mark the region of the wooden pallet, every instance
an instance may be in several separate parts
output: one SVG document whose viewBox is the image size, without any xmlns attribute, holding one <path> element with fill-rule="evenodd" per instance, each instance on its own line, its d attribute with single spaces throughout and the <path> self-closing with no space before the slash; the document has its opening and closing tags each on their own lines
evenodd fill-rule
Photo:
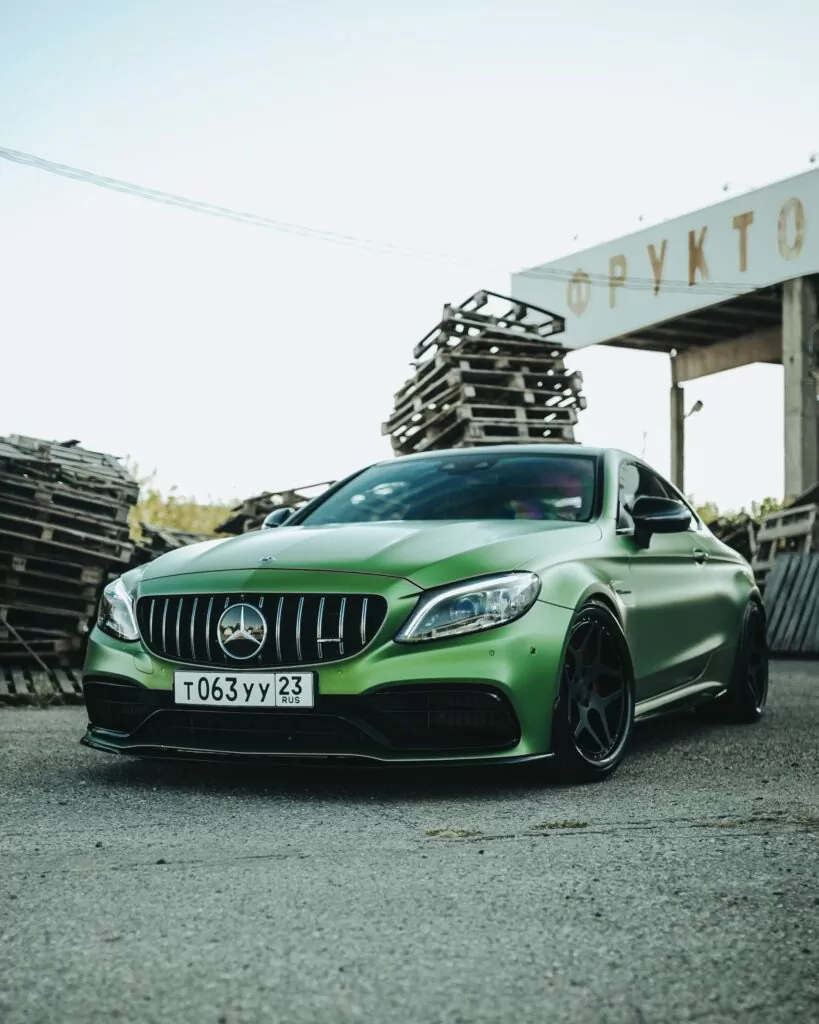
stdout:
<svg viewBox="0 0 819 1024">
<path fill-rule="evenodd" d="M 87 615 L 93 614 L 98 602 L 97 591 L 93 588 L 86 588 L 72 592 L 56 592 L 48 588 L 26 585 L 18 583 L 11 585 L 0 579 L 0 607 L 21 606 L 28 605 L 43 608 L 57 606 L 68 611 L 73 611 Z"/>
<path fill-rule="evenodd" d="M 61 479 L 70 484 L 79 485 L 84 491 L 128 504 L 134 503 L 138 498 L 138 485 L 116 457 L 82 448 L 76 442 L 62 443 L 52 442 L 20 435 L 0 438 L 0 469 L 4 462 L 24 467 L 26 473 L 39 476 L 44 479 Z"/>
<path fill-rule="evenodd" d="M 574 407 L 499 406 L 477 405 L 453 402 L 439 410 L 435 409 L 414 423 L 427 438 L 431 439 L 441 432 L 446 432 L 458 423 L 479 423 L 488 428 L 497 427 L 504 436 L 514 437 L 528 435 L 528 428 L 543 428 L 553 426 L 574 426 L 577 421 L 577 413 Z"/>
<path fill-rule="evenodd" d="M 68 580 L 35 571 L 16 572 L 0 565 L 0 593 L 5 589 L 14 590 L 21 588 L 32 592 L 37 591 L 57 601 L 83 598 L 92 602 L 97 599 L 99 589 L 97 585 L 88 583 L 83 584 L 73 580 Z"/>
<path fill-rule="evenodd" d="M 424 388 L 432 381 L 449 373 L 458 372 L 462 379 L 470 379 L 467 375 L 493 374 L 522 375 L 540 379 L 553 378 L 557 381 L 562 378 L 568 382 L 575 377 L 565 369 L 562 354 L 559 359 L 543 355 L 538 356 L 512 352 L 505 354 L 464 348 L 441 353 L 416 367 L 416 374 L 402 386 L 395 398 L 399 405 L 404 393 L 412 389 Z M 474 376 L 470 382 L 475 382 Z"/>
<path fill-rule="evenodd" d="M 539 344 L 548 343 L 551 337 L 565 330 L 565 322 L 563 318 L 546 310 L 488 290 L 480 290 L 458 306 L 445 304 L 441 321 L 414 347 L 415 358 L 419 358 L 427 352 L 448 344 L 453 339 L 472 339 L 477 335 L 479 339 L 499 342 L 512 341 L 517 344 L 532 342 Z"/>
<path fill-rule="evenodd" d="M 106 574 L 104 568 L 98 565 L 87 565 L 61 560 L 52 560 L 27 554 L 25 555 L 0 549 L 0 572 L 23 573 L 29 572 L 56 582 L 65 582 L 72 585 L 81 584 L 100 585 Z"/>
<path fill-rule="evenodd" d="M 92 532 L 49 521 L 44 518 L 32 518 L 0 512 L 0 533 L 30 541 L 52 541 L 104 560 L 127 561 L 133 551 L 133 546 L 121 529 L 117 528 L 118 535 L 115 539 Z"/>
<path fill-rule="evenodd" d="M 819 552 L 805 555 L 786 552 L 777 556 L 769 572 L 764 597 L 768 620 L 768 642 L 771 653 L 810 656 L 819 655 Z"/>
<path fill-rule="evenodd" d="M 758 550 L 757 536 L 759 529 L 759 523 L 747 514 L 743 514 L 735 519 L 730 519 L 723 517 L 709 523 L 709 528 L 714 535 L 724 543 L 741 554 L 750 563 Z"/>
<path fill-rule="evenodd" d="M 0 514 L 23 519 L 58 528 L 64 528 L 113 541 L 127 542 L 129 538 L 129 527 L 127 523 L 117 522 L 112 519 L 69 508 L 45 501 L 24 498 L 10 493 L 0 486 Z"/>
<path fill-rule="evenodd" d="M 443 449 L 502 444 L 523 444 L 574 443 L 573 427 L 569 426 L 532 427 L 505 421 L 501 424 L 456 419 L 448 421 L 434 432 L 414 431 L 410 430 L 399 436 L 390 439 L 397 454 L 409 454 Z"/>
<path fill-rule="evenodd" d="M 130 566 L 135 548 L 129 537 L 128 520 L 130 507 L 138 496 L 138 484 L 115 457 L 81 448 L 74 442 L 59 444 L 17 435 L 0 438 L 0 650 L 2 665 L 60 666 L 81 654 L 104 584 Z"/>
<path fill-rule="evenodd" d="M 395 394 L 392 414 L 382 425 L 382 434 L 388 435 L 395 454 L 502 443 L 573 443 L 578 414 L 587 405 L 582 394 L 582 375 L 567 370 L 564 361 L 567 352 L 557 337 L 564 327 L 563 319 L 539 308 L 489 292 L 478 292 L 459 307 L 446 306 L 442 320 L 415 348 L 414 374 Z"/>
<path fill-rule="evenodd" d="M 82 703 L 81 673 L 75 668 L 54 668 L 46 672 L 42 668 L 16 664 L 7 665 L 0 664 L 0 703 L 19 704 Z"/>
<path fill-rule="evenodd" d="M 758 584 L 763 588 L 776 559 L 785 553 L 806 555 L 819 546 L 819 519 L 816 505 L 790 507 L 767 515 L 761 521 L 756 540 L 757 549 L 751 562 Z"/>
<path fill-rule="evenodd" d="M 511 408 L 531 406 L 545 408 L 570 406 L 578 410 L 586 409 L 585 397 L 568 388 L 560 386 L 547 386 L 540 389 L 483 383 L 473 384 L 458 380 L 456 375 L 446 375 L 447 388 L 432 387 L 410 396 L 397 406 L 391 418 L 382 425 L 382 434 L 389 434 L 405 423 L 420 421 L 418 414 L 430 416 L 440 410 L 459 404 L 474 406 L 487 405 Z M 523 375 L 509 375 L 516 378 Z"/>
</svg>

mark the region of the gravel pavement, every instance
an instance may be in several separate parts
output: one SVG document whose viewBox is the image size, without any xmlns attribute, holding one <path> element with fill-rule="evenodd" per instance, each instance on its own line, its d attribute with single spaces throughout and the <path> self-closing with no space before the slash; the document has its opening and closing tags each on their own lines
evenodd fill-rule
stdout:
<svg viewBox="0 0 819 1024">
<path fill-rule="evenodd" d="M 713 727 L 685 714 L 639 726 L 629 759 L 607 783 L 579 788 L 539 784 L 517 770 L 431 772 L 152 764 L 94 753 L 77 745 L 85 720 L 82 708 L 0 709 L 0 1021 L 6 1024 L 66 1024 L 113 1021 L 166 1024 L 378 1024 L 619 1022 L 819 1022 L 819 663 L 778 663 L 774 668 L 768 713 L 756 727 Z"/>
</svg>

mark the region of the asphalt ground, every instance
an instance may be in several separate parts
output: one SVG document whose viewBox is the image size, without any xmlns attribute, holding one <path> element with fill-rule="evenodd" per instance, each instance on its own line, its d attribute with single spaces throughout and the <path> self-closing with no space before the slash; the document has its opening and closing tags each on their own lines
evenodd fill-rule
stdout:
<svg viewBox="0 0 819 1024">
<path fill-rule="evenodd" d="M 714 727 L 685 714 L 639 726 L 628 760 L 607 783 L 579 788 L 539 783 L 517 770 L 397 771 L 149 763 L 99 754 L 78 746 L 85 720 L 82 708 L 0 710 L 0 1022 L 18 1024 L 120 1021 L 204 1024 L 350 1022 L 421 1024 L 596 1022 L 812 1022 L 819 1016 L 819 664 L 781 662 L 774 667 L 768 712 L 758 726 Z"/>
</svg>

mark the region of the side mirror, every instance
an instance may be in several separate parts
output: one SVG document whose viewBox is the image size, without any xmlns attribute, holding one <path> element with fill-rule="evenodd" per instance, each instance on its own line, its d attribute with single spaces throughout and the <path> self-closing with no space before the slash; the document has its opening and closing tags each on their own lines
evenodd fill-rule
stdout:
<svg viewBox="0 0 819 1024">
<path fill-rule="evenodd" d="M 642 546 L 648 546 L 652 534 L 668 534 L 685 532 L 691 526 L 691 513 L 683 503 L 675 499 L 647 496 L 640 496 L 635 501 L 631 514 L 634 521 L 637 541 Z"/>
<path fill-rule="evenodd" d="M 268 529 L 278 527 L 282 525 L 295 514 L 296 510 L 290 507 L 282 507 L 276 509 L 268 514 L 265 518 L 262 524 L 262 529 Z"/>
</svg>

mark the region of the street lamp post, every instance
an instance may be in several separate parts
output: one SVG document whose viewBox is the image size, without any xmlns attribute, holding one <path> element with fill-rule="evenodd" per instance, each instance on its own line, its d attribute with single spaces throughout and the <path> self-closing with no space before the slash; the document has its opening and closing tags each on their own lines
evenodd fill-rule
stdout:
<svg viewBox="0 0 819 1024">
<path fill-rule="evenodd" d="M 698 399 L 686 413 L 683 406 L 683 389 L 675 383 L 671 390 L 671 424 L 672 428 L 671 465 L 671 480 L 681 492 L 685 493 L 684 453 L 685 445 L 685 421 L 692 415 L 702 410 L 704 403 Z"/>
</svg>

